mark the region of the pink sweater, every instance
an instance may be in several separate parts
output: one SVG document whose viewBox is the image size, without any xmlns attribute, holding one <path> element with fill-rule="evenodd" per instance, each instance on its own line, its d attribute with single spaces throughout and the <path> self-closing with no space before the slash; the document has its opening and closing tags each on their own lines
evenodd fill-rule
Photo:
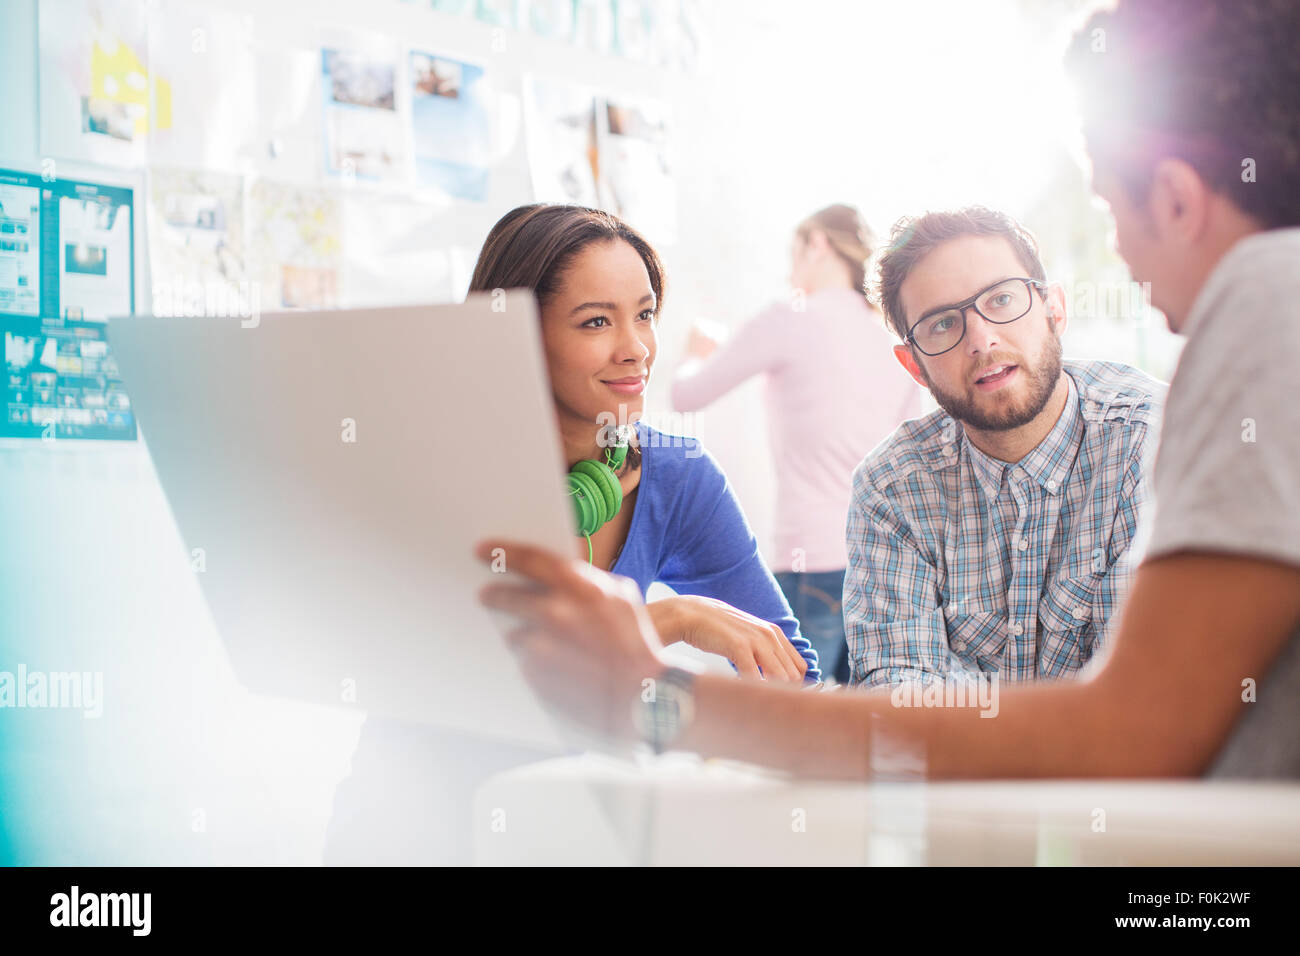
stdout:
<svg viewBox="0 0 1300 956">
<path fill-rule="evenodd" d="M 868 306 L 863 296 L 849 289 L 827 289 L 807 297 L 805 310 L 797 313 L 787 304 L 775 304 L 748 322 L 704 362 L 689 362 L 672 384 L 671 401 L 676 411 L 694 411 L 706 406 L 755 374 L 765 373 L 769 433 L 776 464 L 776 550 L 769 563 L 774 570 L 827 571 L 845 569 L 847 562 L 845 531 L 853 471 L 863 458 L 904 420 L 921 415 L 921 391 L 891 354 L 894 338 L 885 328 L 880 314 Z"/>
</svg>

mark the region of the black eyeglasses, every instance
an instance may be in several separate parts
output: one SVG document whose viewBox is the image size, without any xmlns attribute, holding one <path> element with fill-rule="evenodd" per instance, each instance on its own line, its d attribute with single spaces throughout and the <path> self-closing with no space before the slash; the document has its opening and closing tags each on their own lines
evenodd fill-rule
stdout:
<svg viewBox="0 0 1300 956">
<path fill-rule="evenodd" d="M 966 311 L 973 308 L 984 320 L 997 324 L 1009 324 L 1029 313 L 1033 303 L 1031 288 L 1037 288 L 1041 294 L 1047 287 L 1045 283 L 1031 278 L 1017 277 L 1002 280 L 959 303 L 927 313 L 911 326 L 904 338 L 904 343 L 911 343 L 927 356 L 940 355 L 956 347 L 963 340 L 966 330 Z"/>
</svg>

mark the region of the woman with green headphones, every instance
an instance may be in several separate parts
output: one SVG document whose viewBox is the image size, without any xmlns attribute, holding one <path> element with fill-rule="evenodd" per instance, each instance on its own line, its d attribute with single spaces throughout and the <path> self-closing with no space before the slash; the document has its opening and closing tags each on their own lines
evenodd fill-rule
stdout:
<svg viewBox="0 0 1300 956">
<path fill-rule="evenodd" d="M 535 204 L 513 209 L 493 227 L 482 249 L 470 285 L 471 292 L 513 287 L 533 290 L 540 306 L 542 338 L 580 535 L 575 552 L 596 566 L 636 580 L 643 594 L 654 580 L 671 586 L 677 596 L 652 601 L 647 607 L 665 643 L 679 640 L 728 658 L 743 677 L 816 682 L 820 677 L 815 653 L 800 631 L 781 590 L 759 554 L 757 543 L 721 469 L 694 438 L 665 434 L 639 421 L 658 350 L 658 329 L 664 294 L 664 269 L 656 253 L 640 234 L 609 213 L 572 205 Z"/>
<path fill-rule="evenodd" d="M 639 420 L 658 349 L 658 327 L 664 292 L 664 270 L 656 253 L 639 234 L 611 214 L 578 206 L 532 205 L 514 209 L 492 227 L 470 282 L 470 292 L 509 288 L 533 289 L 539 303 L 542 339 L 575 515 L 574 555 L 598 567 L 634 580 L 643 594 L 654 580 L 670 586 L 676 594 L 647 604 L 663 642 L 681 641 L 728 658 L 742 679 L 819 684 L 817 658 L 759 552 L 754 536 L 723 472 L 693 438 L 663 433 Z M 338 788 L 325 854 L 325 863 L 465 863 L 471 859 L 475 824 L 471 811 L 474 790 L 489 775 L 538 759 L 541 754 L 464 735 L 370 718 L 363 727 L 351 774 Z M 493 356 L 465 356 L 491 375 Z M 494 675 L 475 674 L 465 679 L 491 681 Z"/>
</svg>

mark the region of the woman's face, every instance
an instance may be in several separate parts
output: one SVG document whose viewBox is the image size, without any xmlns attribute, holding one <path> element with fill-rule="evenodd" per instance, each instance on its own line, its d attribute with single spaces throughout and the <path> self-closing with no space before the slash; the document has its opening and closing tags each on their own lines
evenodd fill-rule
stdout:
<svg viewBox="0 0 1300 956">
<path fill-rule="evenodd" d="M 644 393 L 657 352 L 657 304 L 646 268 L 636 249 L 619 239 L 589 244 L 577 254 L 562 277 L 557 291 L 542 309 L 543 340 L 553 393 L 559 414 L 602 425 L 601 413 L 614 414 L 614 424 L 637 420 L 644 406 Z"/>
</svg>

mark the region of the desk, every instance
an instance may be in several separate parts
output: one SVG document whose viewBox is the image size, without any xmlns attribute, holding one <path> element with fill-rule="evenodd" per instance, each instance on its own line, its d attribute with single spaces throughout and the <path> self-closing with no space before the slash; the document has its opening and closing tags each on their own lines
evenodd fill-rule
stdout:
<svg viewBox="0 0 1300 956">
<path fill-rule="evenodd" d="M 1300 785 L 1267 783 L 1083 781 L 847 784 L 796 782 L 738 765 L 676 755 L 630 763 L 586 754 L 543 762 L 491 777 L 477 792 L 476 805 L 476 862 L 486 865 L 1221 865 L 1300 865 Z"/>
</svg>

